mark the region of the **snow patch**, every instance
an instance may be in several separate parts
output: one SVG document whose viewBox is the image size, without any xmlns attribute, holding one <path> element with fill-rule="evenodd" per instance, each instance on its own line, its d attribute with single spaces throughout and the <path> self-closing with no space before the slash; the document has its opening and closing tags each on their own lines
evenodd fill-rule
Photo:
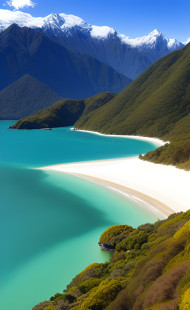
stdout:
<svg viewBox="0 0 190 310">
<path fill-rule="evenodd" d="M 79 17 L 72 15 L 67 15 L 63 13 L 59 14 L 60 17 L 64 19 L 65 23 L 64 24 L 64 28 L 69 27 L 69 28 L 77 26 L 82 27 L 88 27 L 88 25 L 84 20 Z"/>
<path fill-rule="evenodd" d="M 184 45 L 188 45 L 186 44 L 190 43 L 190 38 L 189 38 L 184 42 L 183 43 Z"/>
<path fill-rule="evenodd" d="M 114 34 L 117 32 L 112 28 L 105 26 L 97 26 L 93 25 L 91 29 L 91 36 L 94 38 L 102 39 L 106 39 L 109 35 Z"/>
<path fill-rule="evenodd" d="M 180 43 L 180 42 L 175 39 L 168 39 L 168 45 L 167 43 L 168 49 L 174 49 L 179 48 L 181 44 Z"/>
<path fill-rule="evenodd" d="M 149 35 L 141 37 L 133 38 L 126 37 L 125 35 L 119 35 L 120 38 L 123 43 L 130 45 L 133 47 L 140 47 L 146 45 L 154 45 L 157 40 L 158 36 L 159 37 L 163 35 L 156 29 L 149 34 Z"/>
</svg>

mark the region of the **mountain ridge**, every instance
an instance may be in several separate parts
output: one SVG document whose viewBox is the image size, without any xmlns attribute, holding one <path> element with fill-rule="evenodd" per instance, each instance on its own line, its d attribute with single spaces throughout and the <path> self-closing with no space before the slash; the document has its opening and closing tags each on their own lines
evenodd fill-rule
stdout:
<svg viewBox="0 0 190 310">
<path fill-rule="evenodd" d="M 25 75 L 5 88 L 0 91 L 0 119 L 18 119 L 37 112 L 42 109 L 52 105 L 54 102 L 62 99 L 60 95 L 51 90 L 48 86 L 28 74 Z"/>
<path fill-rule="evenodd" d="M 21 27 L 27 26 L 33 28 L 45 28 L 52 27 L 56 28 L 60 30 L 70 29 L 75 27 L 79 27 L 90 30 L 92 36 L 99 38 L 105 38 L 110 35 L 115 33 L 119 36 L 121 36 L 121 40 L 123 40 L 123 43 L 127 42 L 133 46 L 138 45 L 146 44 L 150 37 L 156 35 L 164 35 L 156 29 L 146 36 L 134 38 L 134 39 L 122 34 L 118 33 L 115 29 L 108 26 L 98 26 L 89 24 L 79 17 L 74 15 L 68 14 L 68 15 L 63 13 L 57 14 L 53 13 L 45 17 L 33 17 L 30 14 L 19 11 L 14 11 L 4 10 L 0 9 L 0 31 L 4 30 L 14 23 L 18 24 Z M 182 43 L 175 39 L 169 39 L 164 36 L 164 37 L 168 42 L 168 46 L 173 46 L 173 44 L 178 44 Z"/>
<path fill-rule="evenodd" d="M 149 34 L 149 35 L 132 39 L 125 35 L 119 33 L 113 28 L 106 26 L 99 26 L 91 25 L 87 23 L 79 17 L 72 15 L 67 15 L 63 13 L 59 14 L 51 14 L 43 18 L 41 17 L 33 17 L 29 14 L 17 11 L 16 12 L 0 10 L 0 30 L 3 30 L 13 23 L 17 23 L 21 27 L 26 26 L 38 29 L 68 49 L 76 53 L 89 55 L 110 66 L 120 73 L 134 80 L 138 76 L 153 63 L 160 58 L 174 50 L 183 47 L 185 43 L 181 43 L 175 39 L 170 39 L 165 36 L 156 29 Z"/>
<path fill-rule="evenodd" d="M 66 98 L 74 98 L 78 99 L 91 96 L 101 92 L 111 91 L 112 92 L 118 92 L 126 86 L 131 80 L 120 74 L 112 68 L 92 57 L 88 55 L 77 55 L 69 50 L 38 30 L 25 27 L 22 28 L 14 24 L 0 34 L 0 64 L 3 75 L 0 75 L 0 89 L 3 89 L 24 75 L 29 74 L 46 84 L 54 91 Z"/>
<path fill-rule="evenodd" d="M 108 92 L 106 93 L 102 93 L 89 98 L 84 99 L 80 100 L 66 99 L 55 103 L 51 106 L 40 111 L 36 114 L 26 117 L 20 120 L 9 128 L 13 129 L 36 129 L 58 127 L 73 126 L 76 121 L 83 115 L 88 118 L 88 114 L 97 109 L 116 96 L 115 94 Z"/>
</svg>

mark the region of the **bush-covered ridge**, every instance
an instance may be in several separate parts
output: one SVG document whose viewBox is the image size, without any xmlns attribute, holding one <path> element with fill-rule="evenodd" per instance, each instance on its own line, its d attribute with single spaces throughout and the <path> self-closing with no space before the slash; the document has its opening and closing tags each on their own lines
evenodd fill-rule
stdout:
<svg viewBox="0 0 190 310">
<path fill-rule="evenodd" d="M 190 44 L 184 48 L 176 51 L 159 60 L 148 69 L 138 78 L 134 81 L 111 101 L 95 111 L 91 117 L 85 125 L 80 127 L 84 129 L 89 129 L 105 133 L 122 134 L 141 135 L 153 137 L 159 137 L 167 140 L 185 134 L 190 134 L 189 116 L 190 112 Z"/>
<path fill-rule="evenodd" d="M 150 161 L 156 163 L 160 163 L 168 165 L 173 165 L 179 168 L 187 170 L 190 170 L 190 139 L 186 139 L 175 142 L 173 142 L 169 144 L 165 144 L 164 146 L 160 147 L 153 151 L 148 152 L 147 154 L 143 156 L 139 156 L 140 158 L 141 159 Z"/>
<path fill-rule="evenodd" d="M 98 310 L 102 309 L 111 310 L 145 310 L 161 310 L 176 309 L 185 310 L 190 309 L 190 210 L 184 213 L 172 214 L 167 220 L 159 221 L 154 224 L 147 224 L 139 226 L 137 229 L 133 229 L 126 225 L 113 226 L 102 235 L 100 241 L 109 243 L 115 237 L 115 251 L 109 263 L 100 264 L 93 264 L 89 266 L 72 280 L 63 294 L 57 294 L 48 301 L 44 302 L 33 308 L 33 310 Z"/>
<path fill-rule="evenodd" d="M 171 144 L 149 153 L 143 159 L 158 163 L 170 164 L 185 169 L 190 170 L 190 43 L 184 48 L 176 51 L 159 60 L 148 69 L 138 78 L 112 100 L 89 115 L 87 120 L 83 116 L 76 122 L 75 126 L 81 129 L 85 129 L 97 131 L 104 133 L 136 135 L 155 137 L 171 142 Z"/>
<path fill-rule="evenodd" d="M 86 99 L 81 100 L 67 99 L 54 103 L 53 105 L 47 108 L 42 110 L 35 114 L 24 118 L 20 120 L 9 128 L 16 129 L 36 129 L 58 127 L 72 126 L 83 114 L 87 117 L 89 113 L 93 111 L 110 100 L 115 97 L 115 94 L 107 92 L 108 93 L 102 93 Z"/>
</svg>

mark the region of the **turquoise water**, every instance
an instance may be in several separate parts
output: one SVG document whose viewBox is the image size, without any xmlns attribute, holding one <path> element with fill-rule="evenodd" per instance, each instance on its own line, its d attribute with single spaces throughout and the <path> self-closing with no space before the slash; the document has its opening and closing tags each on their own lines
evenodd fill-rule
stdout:
<svg viewBox="0 0 190 310">
<path fill-rule="evenodd" d="M 28 131 L 16 131 L 7 129 L 13 122 L 1 121 L 0 126 L 1 145 L 0 158 L 0 245 L 1 252 L 0 259 L 0 291 L 1 309 L 10 310 L 31 310 L 33 306 L 39 302 L 49 298 L 54 294 L 63 290 L 73 277 L 89 264 L 95 262 L 103 262 L 109 259 L 108 253 L 102 252 L 97 245 L 100 234 L 108 227 L 115 224 L 129 224 L 135 227 L 143 223 L 157 221 L 158 215 L 145 210 L 140 206 L 118 194 L 98 185 L 76 177 L 54 172 L 47 172 L 33 168 L 58 163 L 133 156 L 156 148 L 152 143 L 122 138 L 108 137 L 73 131 L 68 128 L 62 128 L 49 131 L 40 130 Z"/>
</svg>

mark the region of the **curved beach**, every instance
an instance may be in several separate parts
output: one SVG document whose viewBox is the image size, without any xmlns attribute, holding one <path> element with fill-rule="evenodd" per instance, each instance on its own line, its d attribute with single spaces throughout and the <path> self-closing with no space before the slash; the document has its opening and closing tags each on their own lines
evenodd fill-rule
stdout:
<svg viewBox="0 0 190 310">
<path fill-rule="evenodd" d="M 164 141 L 158 138 L 147 137 L 143 136 L 131 135 L 122 135 L 106 134 L 100 133 L 96 131 L 92 131 L 84 130 L 79 129 L 71 128 L 71 130 L 76 130 L 80 132 L 84 132 L 101 136 L 112 137 L 120 138 L 124 138 L 136 140 L 140 140 L 150 142 L 154 144 L 154 145 L 158 147 L 163 145 L 167 143 L 169 143 L 169 141 Z"/>
<path fill-rule="evenodd" d="M 189 209 L 190 172 L 182 170 L 172 166 L 156 164 L 141 160 L 137 157 L 131 157 L 127 158 L 106 160 L 102 160 L 65 164 L 54 165 L 41 168 L 41 169 L 61 172 L 74 175 L 98 183 L 125 196 L 141 203 L 142 207 L 157 210 L 165 216 L 167 216 L 174 212 L 185 211 Z M 122 136 L 123 137 L 146 140 L 154 142 L 158 146 L 166 143 L 158 139 L 142 137 Z"/>
</svg>

